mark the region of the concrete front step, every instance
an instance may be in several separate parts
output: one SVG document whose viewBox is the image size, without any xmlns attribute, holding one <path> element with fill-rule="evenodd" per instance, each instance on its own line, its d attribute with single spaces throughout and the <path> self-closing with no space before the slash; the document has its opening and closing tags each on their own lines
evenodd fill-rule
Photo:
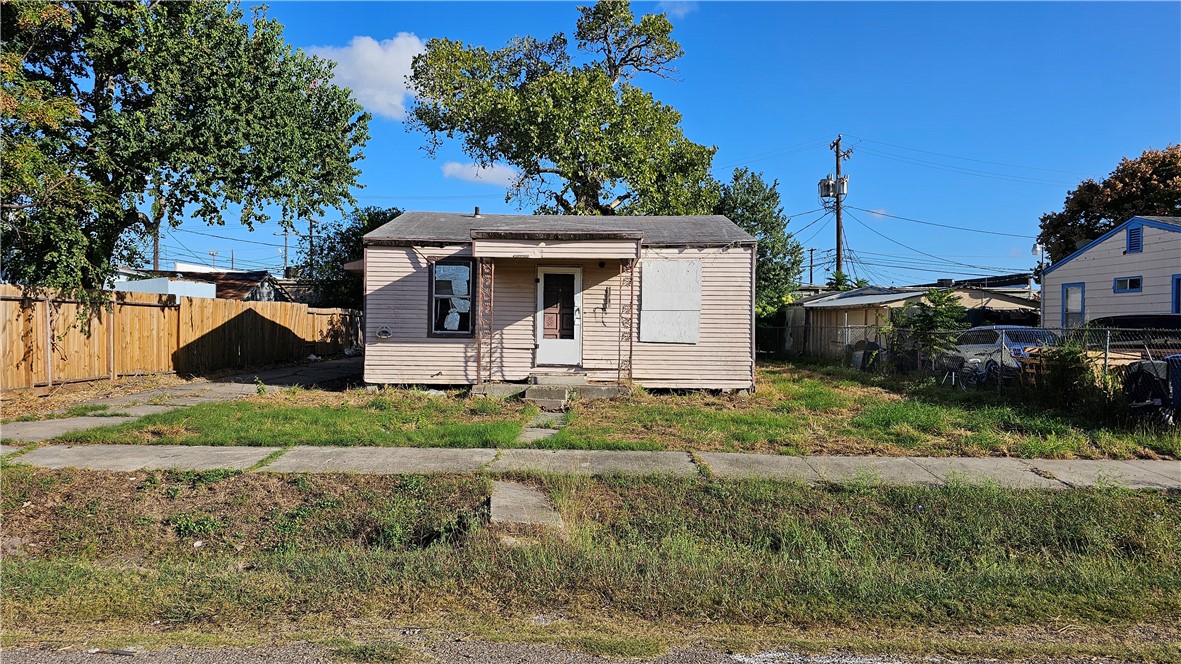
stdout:
<svg viewBox="0 0 1181 664">
<path fill-rule="evenodd" d="M 569 398 L 571 389 L 569 387 L 557 385 L 531 385 L 525 392 L 525 399 L 530 400 L 560 400 L 564 401 Z"/>
<path fill-rule="evenodd" d="M 544 494 L 532 487 L 512 482 L 494 481 L 491 497 L 491 525 L 510 532 L 534 532 L 546 529 L 560 529 L 563 524 L 561 517 L 553 508 Z"/>
<path fill-rule="evenodd" d="M 528 382 L 533 385 L 554 385 L 579 386 L 588 384 L 588 379 L 585 373 L 536 373 L 529 376 Z"/>
<path fill-rule="evenodd" d="M 565 399 L 532 399 L 526 398 L 526 400 L 534 404 L 543 411 L 556 412 L 564 411 L 567 407 L 568 403 Z"/>
</svg>

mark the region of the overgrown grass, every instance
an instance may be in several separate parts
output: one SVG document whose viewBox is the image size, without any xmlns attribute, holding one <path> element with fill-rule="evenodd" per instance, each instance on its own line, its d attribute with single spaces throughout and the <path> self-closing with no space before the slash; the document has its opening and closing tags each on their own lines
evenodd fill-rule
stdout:
<svg viewBox="0 0 1181 664">
<path fill-rule="evenodd" d="M 78 443 L 112 443 L 267 446 L 305 445 L 455 447 L 460 448 L 493 447 L 511 444 L 517 439 L 528 416 L 523 406 L 515 403 L 453 396 L 433 396 L 410 390 L 385 390 L 375 395 L 361 391 L 346 394 L 299 390 L 273 391 L 244 401 L 203 404 L 149 416 L 133 422 L 66 434 L 60 440 Z"/>
<path fill-rule="evenodd" d="M 759 370 L 758 391 L 752 395 L 723 395 L 704 393 L 640 393 L 631 399 L 606 402 L 578 402 L 559 436 L 544 442 L 547 446 L 592 449 L 656 449 L 737 451 L 791 454 L 961 455 L 974 456 L 993 455 L 1035 457 L 1125 458 L 1156 455 L 1181 456 L 1181 431 L 1099 425 L 1089 419 L 1025 403 L 1010 394 L 1002 395 L 984 390 L 967 392 L 938 385 L 930 380 L 913 381 L 821 364 L 765 363 Z"/>
<path fill-rule="evenodd" d="M 83 404 L 70 407 L 62 411 L 55 411 L 25 414 L 14 418 L 0 420 L 0 423 L 37 421 L 53 419 L 59 419 L 75 417 L 116 417 L 129 415 L 125 412 L 116 410 L 112 411 L 108 405 L 88 404 Z"/>
<path fill-rule="evenodd" d="M 1098 627 L 1152 625 L 1175 637 L 1181 598 L 1181 497 L 1115 490 L 1017 491 L 980 486 L 878 488 L 859 485 L 820 487 L 775 482 L 669 478 L 518 477 L 549 492 L 568 523 L 566 536 L 543 536 L 534 546 L 507 546 L 483 525 L 487 482 L 474 478 L 234 475 L 208 484 L 184 485 L 177 498 L 166 497 L 167 482 L 146 489 L 123 474 L 4 468 L 2 478 L 6 537 L 20 538 L 29 556 L 5 558 L 2 606 L 7 623 L 34 630 L 41 627 L 142 625 L 157 620 L 174 628 L 256 626 L 309 619 L 330 621 L 479 615 L 508 620 L 555 612 L 575 621 L 604 619 L 666 623 L 790 624 L 804 627 L 921 626 L 969 629 L 1058 624 Z M 598 639 L 568 645 L 620 657 L 652 654 L 660 643 Z M 220 524 L 207 532 L 181 534 L 161 516 L 203 514 Z"/>
</svg>

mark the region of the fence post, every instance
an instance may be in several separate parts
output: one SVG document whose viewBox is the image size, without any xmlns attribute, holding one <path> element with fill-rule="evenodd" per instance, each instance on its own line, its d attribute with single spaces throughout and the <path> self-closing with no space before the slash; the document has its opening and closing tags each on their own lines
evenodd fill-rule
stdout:
<svg viewBox="0 0 1181 664">
<path fill-rule="evenodd" d="M 1110 328 L 1105 331 L 1105 339 L 1104 354 L 1103 367 L 1104 379 L 1107 376 L 1109 367 L 1108 368 L 1110 345 Z"/>
<path fill-rule="evenodd" d="M 111 308 L 108 318 L 108 348 L 109 356 L 110 378 L 113 382 L 116 378 L 117 364 L 115 358 L 115 318 L 117 309 L 114 295 L 112 294 Z"/>
<path fill-rule="evenodd" d="M 45 350 L 46 355 L 47 387 L 53 387 L 53 358 L 52 339 L 53 335 L 52 328 L 52 324 L 51 307 L 49 298 L 47 295 L 44 300 L 45 304 L 46 344 Z"/>
</svg>

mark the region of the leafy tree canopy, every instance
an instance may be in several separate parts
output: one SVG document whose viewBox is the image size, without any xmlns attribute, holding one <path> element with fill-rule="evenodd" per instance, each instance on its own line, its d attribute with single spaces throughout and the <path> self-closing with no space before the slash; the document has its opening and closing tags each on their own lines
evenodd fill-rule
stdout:
<svg viewBox="0 0 1181 664">
<path fill-rule="evenodd" d="M 839 291 L 846 291 L 865 287 L 869 285 L 867 278 L 860 278 L 854 279 L 848 275 L 842 272 L 834 272 L 826 282 L 826 286 L 831 289 Z"/>
<path fill-rule="evenodd" d="M 909 329 L 911 343 L 926 356 L 933 359 L 940 354 L 947 352 L 955 347 L 955 336 L 949 332 L 966 328 L 968 325 L 965 321 L 966 309 L 960 302 L 960 298 L 953 291 L 931 288 L 916 302 L 908 307 L 897 322 L 897 326 Z"/>
<path fill-rule="evenodd" d="M 410 80 L 417 96 L 407 127 L 427 134 L 427 151 L 434 155 L 444 139 L 460 135 L 463 152 L 482 166 L 508 164 L 519 174 L 505 199 L 537 204 L 538 212 L 569 214 L 707 214 L 718 200 L 717 184 L 708 173 L 715 149 L 687 141 L 679 125 L 682 115 L 631 83 L 640 74 L 667 76 L 682 50 L 670 36 L 673 27 L 664 14 L 646 15 L 637 22 L 628 3 L 612 0 L 580 8 L 575 33 L 577 51 L 585 56 L 580 64 L 573 61 L 565 34 L 558 33 L 546 41 L 524 36 L 495 51 L 446 39 L 432 39 L 414 62 Z"/>
<path fill-rule="evenodd" d="M 317 229 L 313 246 L 306 237 L 302 242 L 303 262 L 301 278 L 309 283 L 316 297 L 316 306 L 362 309 L 363 301 L 362 279 L 360 275 L 344 271 L 343 264 L 363 258 L 364 252 L 362 239 L 365 234 L 394 219 L 403 212 L 397 208 L 366 207 L 353 210 L 345 220 L 328 224 Z"/>
<path fill-rule="evenodd" d="M 0 5 L 3 140 L 2 209 L 4 276 L 31 289 L 54 288 L 80 298 L 99 298 L 89 290 L 106 284 L 118 262 L 135 260 L 135 241 L 187 216 L 219 225 L 231 205 L 246 226 L 268 219 L 263 207 L 276 206 L 284 223 L 351 203 L 360 150 L 367 139 L 367 118 L 348 90 L 330 84 L 332 63 L 291 48 L 282 40 L 282 27 L 257 10 L 248 22 L 237 4 L 218 2 L 130 2 L 7 0 Z"/>
<path fill-rule="evenodd" d="M 1038 238 L 1053 261 L 1061 260 L 1075 251 L 1080 244 L 1095 239 L 1133 216 L 1144 215 L 1181 216 L 1181 145 L 1170 145 L 1162 150 L 1148 149 L 1137 159 L 1124 158 L 1112 173 L 1100 183 L 1088 178 L 1068 193 L 1062 210 L 1043 214 L 1040 219 L 1041 231 Z"/>
<path fill-rule="evenodd" d="M 756 313 L 761 316 L 771 315 L 790 300 L 790 296 L 798 284 L 802 268 L 803 248 L 786 230 L 789 219 L 783 212 L 777 181 L 767 184 L 760 175 L 743 168 L 734 170 L 732 181 L 721 188 L 721 198 L 714 212 L 726 216 L 758 240 L 756 271 Z"/>
</svg>

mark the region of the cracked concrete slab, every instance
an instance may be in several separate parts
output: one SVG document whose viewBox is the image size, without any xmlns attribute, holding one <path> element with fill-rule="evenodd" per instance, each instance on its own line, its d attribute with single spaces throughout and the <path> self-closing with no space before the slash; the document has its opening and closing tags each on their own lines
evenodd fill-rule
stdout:
<svg viewBox="0 0 1181 664">
<path fill-rule="evenodd" d="M 627 474 L 634 475 L 661 474 L 677 476 L 692 476 L 698 473 L 687 452 L 600 451 L 508 449 L 502 451 L 500 458 L 488 468 L 492 472 L 530 471 L 600 475 L 611 474 Z"/>
<path fill-rule="evenodd" d="M 857 481 L 874 484 L 897 485 L 940 485 L 943 481 L 909 458 L 905 457 L 860 457 L 813 456 L 804 458 L 824 482 L 836 483 L 847 483 Z"/>
<path fill-rule="evenodd" d="M 1043 477 L 1035 473 L 1029 465 L 1017 459 L 996 457 L 976 458 L 955 458 L 913 457 L 913 461 L 945 482 L 957 480 L 973 483 L 992 482 L 1007 488 L 1039 488 L 1058 489 L 1066 487 L 1064 483 Z"/>
<path fill-rule="evenodd" d="M 123 471 L 169 469 L 190 470 L 232 469 L 243 470 L 249 468 L 280 448 L 268 447 L 219 447 L 160 445 L 100 445 L 78 446 L 51 445 L 39 448 L 14 460 L 15 462 L 49 469 L 76 468 L 95 470 Z"/>
<path fill-rule="evenodd" d="M 85 416 L 67 418 L 22 422 L 14 422 L 0 425 L 0 436 L 19 441 L 37 442 L 56 438 L 69 432 L 119 424 L 134 420 L 134 417 L 107 417 Z"/>
<path fill-rule="evenodd" d="M 1052 460 L 1032 459 L 1025 462 L 1032 467 L 1047 472 L 1068 485 L 1078 487 L 1088 487 L 1110 485 L 1132 488 L 1148 488 L 1163 489 L 1181 486 L 1181 480 L 1172 483 L 1165 475 L 1154 472 L 1133 462 L 1102 460 Z"/>
<path fill-rule="evenodd" d="M 810 483 L 817 483 L 820 479 L 819 474 L 801 457 L 778 455 L 760 455 L 752 454 L 700 452 L 696 454 L 716 477 L 727 479 L 740 479 L 753 478 L 787 480 L 795 480 Z"/>
<path fill-rule="evenodd" d="M 1181 460 L 1150 460 L 1139 459 L 1135 460 L 1124 460 L 1119 463 L 1131 465 L 1137 468 L 1162 475 L 1167 479 L 1171 487 L 1181 488 Z"/>
<path fill-rule="evenodd" d="M 563 524 L 561 517 L 544 494 L 535 488 L 512 482 L 494 481 L 491 495 L 491 515 L 490 520 L 492 525 L 504 527 L 510 530 L 544 528 L 561 528 Z"/>
<path fill-rule="evenodd" d="M 2 456 L 17 452 L 25 448 L 21 446 L 5 445 L 0 445 L 0 456 Z"/>
<path fill-rule="evenodd" d="M 356 447 L 350 448 L 299 446 L 292 448 L 272 463 L 259 470 L 263 472 L 311 472 L 315 473 L 332 472 L 390 474 L 462 473 L 477 472 L 496 457 L 496 449 L 406 448 L 380 447 Z"/>
<path fill-rule="evenodd" d="M 176 410 L 180 406 L 149 405 L 145 404 L 111 409 L 112 412 L 124 414 L 137 418 Z"/>
</svg>

